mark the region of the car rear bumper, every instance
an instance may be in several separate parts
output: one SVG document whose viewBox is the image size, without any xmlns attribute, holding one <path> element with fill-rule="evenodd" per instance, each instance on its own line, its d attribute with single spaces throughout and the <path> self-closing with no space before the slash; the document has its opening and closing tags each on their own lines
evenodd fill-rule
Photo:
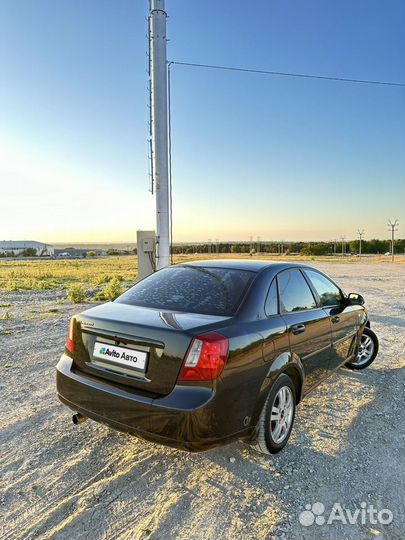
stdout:
<svg viewBox="0 0 405 540">
<path fill-rule="evenodd" d="M 247 429 L 234 433 L 228 433 L 226 425 L 218 421 L 216 413 L 216 393 L 214 389 L 198 386 L 176 385 L 169 395 L 157 398 L 151 398 L 89 375 L 75 369 L 71 358 L 63 354 L 57 366 L 57 390 L 59 399 L 67 406 L 85 416 L 119 430 L 132 434 L 150 441 L 189 451 L 202 451 L 231 442 L 239 438 L 249 436 L 251 430 Z"/>
</svg>

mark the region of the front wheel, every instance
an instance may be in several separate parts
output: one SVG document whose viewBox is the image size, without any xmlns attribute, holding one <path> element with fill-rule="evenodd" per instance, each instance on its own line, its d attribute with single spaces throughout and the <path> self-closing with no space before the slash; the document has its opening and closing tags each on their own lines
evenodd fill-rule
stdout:
<svg viewBox="0 0 405 540">
<path fill-rule="evenodd" d="M 353 360 L 345 364 L 347 368 L 354 370 L 361 370 L 366 368 L 373 362 L 377 355 L 379 347 L 379 344 L 377 336 L 369 327 L 365 327 L 361 338 L 357 357 Z"/>
<path fill-rule="evenodd" d="M 274 454 L 283 449 L 289 438 L 294 422 L 296 402 L 294 385 L 291 379 L 286 374 L 282 374 L 277 379 L 271 388 L 259 419 L 256 436 L 254 440 L 249 443 L 256 451 L 265 454 Z"/>
</svg>

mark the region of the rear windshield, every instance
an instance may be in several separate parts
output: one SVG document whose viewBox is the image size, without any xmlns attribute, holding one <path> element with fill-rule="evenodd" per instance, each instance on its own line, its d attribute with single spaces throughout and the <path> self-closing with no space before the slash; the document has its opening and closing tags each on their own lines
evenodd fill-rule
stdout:
<svg viewBox="0 0 405 540">
<path fill-rule="evenodd" d="M 176 266 L 164 269 L 151 275 L 134 286 L 117 299 L 116 302 L 145 307 L 204 314 L 229 316 L 234 314 L 239 306 L 245 291 L 255 275 L 254 272 L 234 269 L 185 266 Z"/>
</svg>

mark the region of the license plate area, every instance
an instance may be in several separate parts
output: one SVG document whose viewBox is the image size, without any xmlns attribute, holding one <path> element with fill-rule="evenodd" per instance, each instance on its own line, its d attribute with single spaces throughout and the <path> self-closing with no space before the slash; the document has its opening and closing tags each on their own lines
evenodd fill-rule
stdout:
<svg viewBox="0 0 405 540">
<path fill-rule="evenodd" d="M 114 345 L 104 342 L 96 341 L 93 350 L 93 356 L 91 364 L 120 373 L 123 373 L 135 376 L 146 373 L 148 357 L 148 352 L 133 348 Z"/>
</svg>

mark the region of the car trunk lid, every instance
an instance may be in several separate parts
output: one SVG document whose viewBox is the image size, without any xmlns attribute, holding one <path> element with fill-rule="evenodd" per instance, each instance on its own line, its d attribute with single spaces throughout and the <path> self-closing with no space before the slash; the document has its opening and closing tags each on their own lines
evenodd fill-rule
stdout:
<svg viewBox="0 0 405 540">
<path fill-rule="evenodd" d="M 95 376 L 134 388 L 143 393 L 161 395 L 169 394 L 176 383 L 178 375 L 192 338 L 196 333 L 208 331 L 230 318 L 228 317 L 169 311 L 163 311 L 120 303 L 111 302 L 96 307 L 82 313 L 77 319 L 75 335 L 74 363 L 76 367 Z"/>
</svg>

